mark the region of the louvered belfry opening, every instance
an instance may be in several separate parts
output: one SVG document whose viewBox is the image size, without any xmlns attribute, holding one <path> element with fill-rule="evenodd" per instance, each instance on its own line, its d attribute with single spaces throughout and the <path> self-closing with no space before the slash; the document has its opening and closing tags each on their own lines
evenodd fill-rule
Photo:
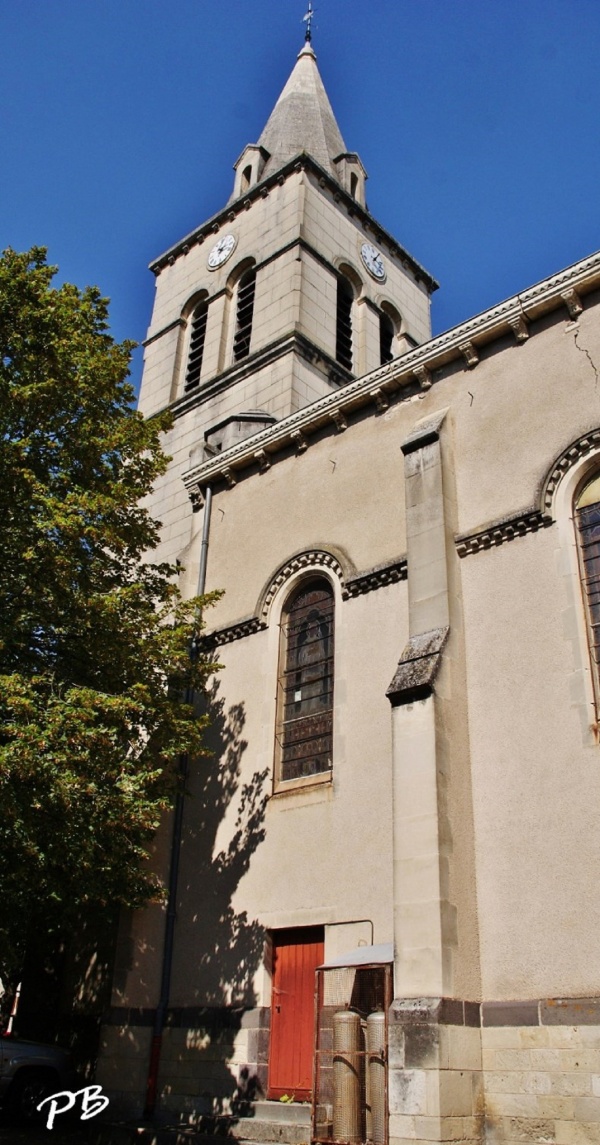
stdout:
<svg viewBox="0 0 600 1145">
<path fill-rule="evenodd" d="M 391 319 L 388 314 L 382 311 L 379 318 L 380 336 L 380 364 L 385 364 L 392 360 L 393 356 L 392 345 L 393 345 L 394 327 Z"/>
<path fill-rule="evenodd" d="M 252 268 L 244 273 L 239 280 L 237 295 L 236 322 L 233 350 L 234 362 L 249 356 L 252 327 L 256 279 L 256 270 Z"/>
<path fill-rule="evenodd" d="M 592 482 L 588 484 L 579 498 L 576 511 L 582 579 L 585 597 L 589 631 L 589 639 L 591 655 L 595 665 L 595 684 L 597 690 L 600 683 L 600 477 L 596 477 Z"/>
<path fill-rule="evenodd" d="M 337 286 L 336 348 L 336 360 L 348 369 L 352 370 L 352 309 L 354 298 L 352 287 L 348 280 L 342 276 L 339 276 Z"/>
<path fill-rule="evenodd" d="M 278 718 L 279 779 L 285 781 L 328 772 L 332 769 L 333 701 L 334 663 L 334 600 L 332 586 L 323 578 L 315 578 L 299 590 L 292 598 L 282 621 L 282 650 L 278 689 Z"/>
<path fill-rule="evenodd" d="M 206 335 L 208 308 L 207 300 L 203 300 L 198 304 L 193 313 L 191 327 L 191 333 L 188 360 L 185 383 L 185 392 L 195 389 L 199 386 Z"/>
</svg>

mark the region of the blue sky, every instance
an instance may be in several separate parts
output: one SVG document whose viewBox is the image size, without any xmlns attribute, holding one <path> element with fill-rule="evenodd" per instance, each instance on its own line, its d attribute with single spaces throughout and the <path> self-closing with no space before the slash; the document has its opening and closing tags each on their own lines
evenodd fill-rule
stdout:
<svg viewBox="0 0 600 1145">
<path fill-rule="evenodd" d="M 441 283 L 433 302 L 434 332 L 440 332 L 600 248 L 600 3 L 596 0 L 316 0 L 314 42 L 319 67 L 348 148 L 359 152 L 369 174 L 367 192 L 370 211 Z M 247 142 L 256 141 L 302 45 L 304 0 L 19 0 L 0 0 L 0 156 L 0 247 L 46 245 L 64 280 L 97 284 L 110 299 L 114 336 L 143 340 L 149 321 L 155 283 L 147 262 L 223 206 L 232 188 L 232 165 Z M 137 350 L 132 377 L 139 382 L 142 352 Z"/>
</svg>

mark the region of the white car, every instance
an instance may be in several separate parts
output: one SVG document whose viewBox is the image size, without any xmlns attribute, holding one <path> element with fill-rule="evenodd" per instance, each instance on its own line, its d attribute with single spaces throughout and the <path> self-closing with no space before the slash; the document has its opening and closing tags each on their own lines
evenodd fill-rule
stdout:
<svg viewBox="0 0 600 1145">
<path fill-rule="evenodd" d="M 58 1046 L 27 1041 L 8 1035 L 0 1036 L 0 1103 L 4 1109 L 16 1114 L 24 1120 L 36 1121 L 39 1117 L 36 1106 L 47 1097 L 63 1090 L 76 1088 L 76 1078 L 69 1053 Z"/>
</svg>

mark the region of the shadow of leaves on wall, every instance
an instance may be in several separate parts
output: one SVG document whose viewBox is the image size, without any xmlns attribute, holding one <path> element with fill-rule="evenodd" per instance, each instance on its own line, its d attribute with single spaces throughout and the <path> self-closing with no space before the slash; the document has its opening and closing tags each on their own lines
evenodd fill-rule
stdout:
<svg viewBox="0 0 600 1145">
<path fill-rule="evenodd" d="M 216 680 L 204 701 L 211 722 L 205 741 L 212 754 L 194 762 L 190 768 L 183 826 L 171 998 L 160 1078 L 161 1104 L 187 1121 L 215 1129 L 215 1118 L 224 1133 L 237 1117 L 251 1115 L 253 1100 L 265 1094 L 269 1010 L 257 1007 L 256 976 L 265 958 L 266 933 L 262 926 L 234 905 L 236 892 L 265 833 L 264 824 L 268 769 L 253 771 L 244 734 L 246 718 L 243 702 L 226 708 Z"/>
</svg>

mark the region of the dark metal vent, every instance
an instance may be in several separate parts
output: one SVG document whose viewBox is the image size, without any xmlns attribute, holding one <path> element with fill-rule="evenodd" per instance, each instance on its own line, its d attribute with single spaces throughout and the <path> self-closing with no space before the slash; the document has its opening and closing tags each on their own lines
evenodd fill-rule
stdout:
<svg viewBox="0 0 600 1145">
<path fill-rule="evenodd" d="M 239 282 L 237 296 L 236 329 L 234 338 L 233 353 L 234 361 L 238 361 L 248 356 L 250 349 L 255 293 L 256 271 L 252 268 L 242 276 Z"/>
<path fill-rule="evenodd" d="M 185 383 L 185 391 L 187 392 L 198 387 L 200 380 L 205 341 L 207 323 L 208 305 L 206 301 L 202 301 L 196 308 L 193 314 L 188 362 Z"/>
<path fill-rule="evenodd" d="M 345 278 L 339 276 L 337 287 L 336 350 L 336 360 L 348 369 L 352 370 L 352 306 L 354 297 L 351 285 Z"/>
<path fill-rule="evenodd" d="M 385 312 L 380 312 L 379 322 L 380 324 L 380 360 L 381 366 L 392 360 L 393 356 L 392 347 L 393 344 L 394 330 L 393 324 L 389 316 Z"/>
</svg>

